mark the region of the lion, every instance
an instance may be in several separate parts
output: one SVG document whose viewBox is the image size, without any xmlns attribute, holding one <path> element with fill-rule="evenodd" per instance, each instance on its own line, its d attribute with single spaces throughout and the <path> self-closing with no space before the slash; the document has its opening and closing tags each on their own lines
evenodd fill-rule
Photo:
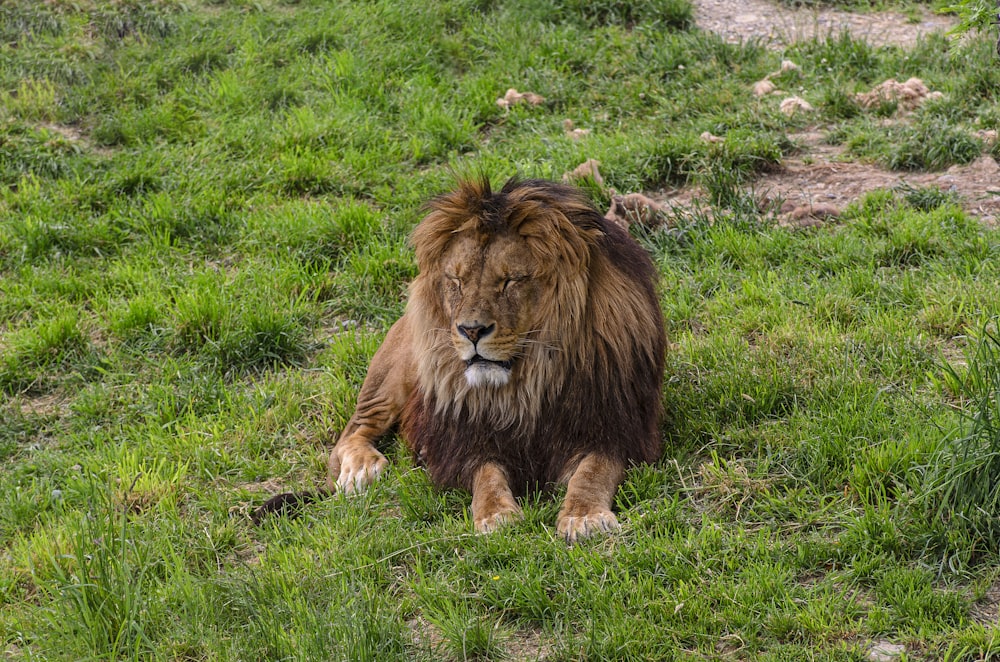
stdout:
<svg viewBox="0 0 1000 662">
<path fill-rule="evenodd" d="M 460 181 L 456 189 L 427 203 L 427 214 L 411 234 L 419 273 L 410 286 L 407 306 L 372 359 L 353 414 L 331 452 L 328 463 L 328 490 L 351 494 L 365 489 L 385 471 L 388 461 L 375 445 L 394 429 L 436 486 L 471 491 L 473 524 L 476 532 L 491 532 L 523 515 L 516 497 L 563 484 L 566 489 L 555 530 L 569 542 L 620 527 L 611 506 L 629 465 L 656 462 L 663 446 L 657 426 L 667 338 L 655 288 L 655 271 L 649 256 L 621 227 L 606 220 L 577 188 L 548 181 L 511 179 L 495 194 L 486 178 Z"/>
</svg>

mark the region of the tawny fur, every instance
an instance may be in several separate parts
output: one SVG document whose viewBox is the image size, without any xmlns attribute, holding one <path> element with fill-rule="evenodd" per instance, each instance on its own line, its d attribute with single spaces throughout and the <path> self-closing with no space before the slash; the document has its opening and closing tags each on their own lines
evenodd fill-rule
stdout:
<svg viewBox="0 0 1000 662">
<path fill-rule="evenodd" d="M 511 180 L 497 193 L 484 181 L 468 181 L 428 204 L 428 214 L 411 235 L 420 273 L 411 285 L 408 306 L 373 358 L 353 416 L 330 456 L 328 486 L 347 493 L 363 489 L 385 468 L 386 460 L 374 447 L 378 439 L 398 426 L 404 441 L 438 486 L 470 489 L 475 528 L 486 533 L 521 514 L 514 496 L 560 483 L 568 486 L 556 529 L 569 540 L 618 527 L 610 506 L 627 465 L 658 460 L 662 444 L 657 427 L 666 340 L 654 285 L 655 272 L 647 254 L 619 227 L 605 220 L 577 189 L 551 182 Z"/>
</svg>

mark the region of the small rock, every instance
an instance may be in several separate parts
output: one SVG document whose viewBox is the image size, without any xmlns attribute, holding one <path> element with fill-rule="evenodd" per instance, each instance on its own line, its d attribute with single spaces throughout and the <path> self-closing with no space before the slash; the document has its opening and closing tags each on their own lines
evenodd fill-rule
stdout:
<svg viewBox="0 0 1000 662">
<path fill-rule="evenodd" d="M 842 211 L 836 206 L 829 203 L 817 203 L 801 205 L 796 205 L 786 200 L 782 205 L 780 211 L 779 225 L 786 227 L 798 229 L 821 226 L 825 220 L 838 217 Z"/>
<path fill-rule="evenodd" d="M 939 92 L 931 92 L 921 79 L 912 77 L 906 81 L 901 83 L 891 78 L 876 86 L 869 93 L 859 93 L 854 96 L 857 103 L 867 109 L 877 107 L 885 103 L 895 102 L 899 110 L 903 112 L 912 111 L 926 101 L 940 98 L 944 95 Z"/>
<path fill-rule="evenodd" d="M 522 103 L 527 103 L 534 106 L 540 105 L 545 101 L 544 97 L 531 92 L 519 93 L 515 88 L 509 88 L 503 97 L 496 100 L 497 105 L 502 108 L 507 109 L 512 106 Z"/>
<path fill-rule="evenodd" d="M 777 88 L 775 84 L 766 78 L 755 83 L 753 87 L 753 92 L 755 96 L 761 97 L 773 93 Z"/>
<path fill-rule="evenodd" d="M 998 137 L 998 131 L 994 129 L 989 129 L 987 130 L 980 130 L 976 131 L 975 135 L 984 142 L 987 146 L 991 146 L 997 143 Z"/>
<path fill-rule="evenodd" d="M 791 71 L 799 71 L 800 67 L 792 61 L 787 59 L 782 61 L 780 68 L 780 73 L 785 73 Z"/>
<path fill-rule="evenodd" d="M 660 224 L 666 211 L 664 207 L 654 200 L 640 193 L 632 193 L 624 195 L 613 195 L 611 207 L 604 217 L 608 220 L 614 222 L 626 229 L 633 223 L 637 223 L 647 226 L 654 226 Z"/>
<path fill-rule="evenodd" d="M 577 180 L 581 180 L 590 177 L 599 187 L 604 188 L 604 181 L 598 169 L 600 162 L 595 159 L 588 159 L 570 172 L 563 174 L 562 178 L 563 182 L 568 183 Z"/>
<path fill-rule="evenodd" d="M 873 646 L 869 651 L 867 659 L 873 662 L 894 662 L 899 659 L 906 650 L 905 646 L 884 641 L 880 641 Z"/>
<path fill-rule="evenodd" d="M 785 98 L 780 105 L 780 111 L 790 117 L 801 111 L 804 112 L 810 112 L 815 109 L 806 101 L 800 97 L 796 96 Z"/>
<path fill-rule="evenodd" d="M 712 143 L 716 143 L 723 142 L 724 138 L 715 135 L 710 132 L 706 131 L 700 134 L 700 138 L 703 142 Z"/>
<path fill-rule="evenodd" d="M 567 118 L 563 122 L 564 134 L 571 139 L 577 140 L 591 133 L 589 129 L 574 128 L 574 124 L 572 120 Z"/>
</svg>

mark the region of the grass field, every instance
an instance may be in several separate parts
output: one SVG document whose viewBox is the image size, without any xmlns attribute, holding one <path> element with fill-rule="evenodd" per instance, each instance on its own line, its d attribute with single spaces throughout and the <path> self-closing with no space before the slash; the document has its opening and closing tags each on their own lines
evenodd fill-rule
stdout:
<svg viewBox="0 0 1000 662">
<path fill-rule="evenodd" d="M 729 45 L 695 27 L 686 0 L 206 1 L 9 0 L 0 7 L 0 646 L 7 660 L 381 660 L 404 659 L 864 660 L 877 641 L 903 645 L 903 660 L 974 660 L 1000 657 L 996 602 L 1000 597 L 1000 339 L 1000 232 L 967 215 L 945 191 L 891 190 L 870 194 L 823 227 L 796 231 L 779 227 L 740 186 L 798 149 L 787 134 L 815 125 L 856 158 L 898 168 L 945 168 L 993 151 L 974 131 L 1000 125 L 1000 67 L 987 36 L 956 52 L 938 36 L 907 50 L 871 47 L 844 34 L 771 53 L 758 44 Z M 395 444 L 389 474 L 363 497 L 330 499 L 255 530 L 246 514 L 273 492 L 320 485 L 331 437 L 347 421 L 371 354 L 402 307 L 415 266 L 406 238 L 426 199 L 451 187 L 455 171 L 557 178 L 588 158 L 598 158 L 608 186 L 627 192 L 698 183 L 710 194 L 711 207 L 671 217 L 672 228 L 632 230 L 654 257 L 671 345 L 663 389 L 665 454 L 660 464 L 631 471 L 617 498 L 621 533 L 568 548 L 553 532 L 558 499 L 530 499 L 524 521 L 491 536 L 471 535 L 468 494 L 437 491 Z M 898 122 L 893 108 L 861 109 L 851 96 L 887 78 L 917 76 L 945 95 Z M 776 80 L 818 109 L 789 118 L 750 89 L 785 57 L 801 66 Z M 510 87 L 542 94 L 545 104 L 501 109 L 495 102 Z M 563 136 L 565 118 L 592 132 L 580 142 Z M 726 138 L 716 145 L 698 140 L 704 130 Z M 607 192 L 590 186 L 596 204 L 607 207 Z"/>
</svg>

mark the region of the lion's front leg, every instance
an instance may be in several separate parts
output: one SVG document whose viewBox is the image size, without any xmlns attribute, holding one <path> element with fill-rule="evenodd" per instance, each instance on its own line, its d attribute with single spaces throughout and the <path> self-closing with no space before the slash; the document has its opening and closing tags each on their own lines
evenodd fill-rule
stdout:
<svg viewBox="0 0 1000 662">
<path fill-rule="evenodd" d="M 624 476 L 624 467 L 622 463 L 597 454 L 590 454 L 583 458 L 568 479 L 567 490 L 563 505 L 557 518 L 557 532 L 570 543 L 580 538 L 621 528 L 611 508 L 616 491 Z"/>
<path fill-rule="evenodd" d="M 472 496 L 472 512 L 475 529 L 478 533 L 489 533 L 499 528 L 502 524 L 520 519 L 523 514 L 513 495 L 506 472 L 496 464 L 487 463 L 477 469 L 473 478 Z"/>
<path fill-rule="evenodd" d="M 388 464 L 386 457 L 376 449 L 375 442 L 391 431 L 399 420 L 407 401 L 415 386 L 415 369 L 412 357 L 409 318 L 404 314 L 389 331 L 383 343 L 373 357 L 359 395 L 355 411 L 332 451 L 328 463 L 327 485 L 331 491 L 352 493 L 364 490 L 381 474 Z"/>
</svg>

